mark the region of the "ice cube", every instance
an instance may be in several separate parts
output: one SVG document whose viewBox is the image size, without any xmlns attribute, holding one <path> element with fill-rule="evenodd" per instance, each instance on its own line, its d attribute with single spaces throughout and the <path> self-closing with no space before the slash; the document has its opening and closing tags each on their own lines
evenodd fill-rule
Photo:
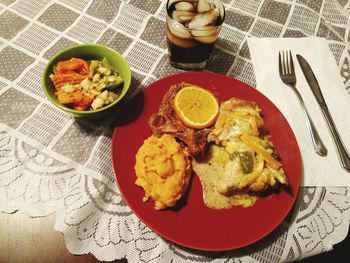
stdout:
<svg viewBox="0 0 350 263">
<path fill-rule="evenodd" d="M 175 9 L 179 11 L 194 11 L 194 7 L 192 3 L 186 2 L 179 2 L 175 4 Z"/>
<path fill-rule="evenodd" d="M 206 1 L 208 0 L 199 0 L 198 3 L 197 7 L 197 11 L 200 13 L 203 13 L 207 11 L 210 11 L 211 8 L 208 2 Z"/>
<path fill-rule="evenodd" d="M 168 28 L 166 31 L 168 39 L 171 42 L 175 45 L 184 48 L 192 48 L 196 46 L 197 44 L 197 42 L 191 38 L 185 39 L 177 37 L 172 34 Z"/>
<path fill-rule="evenodd" d="M 196 37 L 209 36 L 213 35 L 217 33 L 217 27 L 213 26 L 203 26 L 191 30 L 191 34 Z"/>
<path fill-rule="evenodd" d="M 167 24 L 169 29 L 172 34 L 178 37 L 186 39 L 191 37 L 191 34 L 185 26 L 179 22 L 174 19 L 167 18 Z"/>
<path fill-rule="evenodd" d="M 196 14 L 197 13 L 193 13 L 188 11 L 180 11 L 177 10 L 173 11 L 172 15 L 173 19 L 174 19 L 179 22 L 182 23 L 184 23 L 192 19 Z"/>
<path fill-rule="evenodd" d="M 193 18 L 188 24 L 188 28 L 193 29 L 204 26 L 209 25 L 214 23 L 218 16 L 218 13 L 209 11 L 202 14 L 198 14 L 195 16 Z"/>
</svg>

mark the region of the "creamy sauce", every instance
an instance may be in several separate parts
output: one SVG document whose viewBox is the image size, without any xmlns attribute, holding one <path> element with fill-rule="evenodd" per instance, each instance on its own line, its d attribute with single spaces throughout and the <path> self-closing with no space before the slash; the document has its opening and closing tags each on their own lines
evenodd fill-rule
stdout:
<svg viewBox="0 0 350 263">
<path fill-rule="evenodd" d="M 192 167 L 196 174 L 198 175 L 202 185 L 203 191 L 203 197 L 205 205 L 210 208 L 217 209 L 228 209 L 234 206 L 239 206 L 248 207 L 254 205 L 257 198 L 256 196 L 251 196 L 247 194 L 236 194 L 229 197 L 222 194 L 218 191 L 216 185 L 219 180 L 219 176 L 223 174 L 225 170 L 225 164 L 223 163 L 211 161 L 205 162 L 199 162 L 194 160 L 192 163 Z M 211 145 L 211 147 L 219 147 Z"/>
</svg>

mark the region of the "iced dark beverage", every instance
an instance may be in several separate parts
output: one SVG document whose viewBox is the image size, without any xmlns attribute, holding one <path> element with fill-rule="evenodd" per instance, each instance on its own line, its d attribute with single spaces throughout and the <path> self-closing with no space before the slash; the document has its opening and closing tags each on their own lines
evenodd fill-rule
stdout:
<svg viewBox="0 0 350 263">
<path fill-rule="evenodd" d="M 225 15 L 224 7 L 221 1 L 215 0 L 186 0 L 182 1 L 176 0 L 168 0 L 167 4 L 166 31 L 171 64 L 175 67 L 185 69 L 201 69 L 205 67 L 208 59 L 218 38 L 222 23 L 223 23 Z"/>
</svg>

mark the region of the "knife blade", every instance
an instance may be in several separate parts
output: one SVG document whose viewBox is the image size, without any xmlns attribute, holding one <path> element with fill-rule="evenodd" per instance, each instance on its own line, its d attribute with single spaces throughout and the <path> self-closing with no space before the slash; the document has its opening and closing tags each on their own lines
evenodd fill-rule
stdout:
<svg viewBox="0 0 350 263">
<path fill-rule="evenodd" d="M 312 69 L 309 64 L 303 56 L 297 54 L 296 56 L 300 66 L 307 81 L 320 107 L 324 117 L 337 149 L 339 159 L 342 166 L 347 172 L 350 172 L 350 156 L 344 145 L 340 136 L 330 113 L 328 107 L 324 98 L 322 92 L 315 75 Z"/>
<path fill-rule="evenodd" d="M 321 107 L 327 107 L 326 103 L 320 88 L 317 80 L 313 72 L 313 71 L 308 63 L 305 58 L 298 54 L 296 56 L 301 68 L 308 83 L 317 101 Z"/>
</svg>

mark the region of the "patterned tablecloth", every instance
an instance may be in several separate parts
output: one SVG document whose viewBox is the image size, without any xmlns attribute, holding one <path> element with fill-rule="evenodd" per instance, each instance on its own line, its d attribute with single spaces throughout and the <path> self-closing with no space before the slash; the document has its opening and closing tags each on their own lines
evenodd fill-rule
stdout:
<svg viewBox="0 0 350 263">
<path fill-rule="evenodd" d="M 122 53 L 132 68 L 132 89 L 141 89 L 160 78 L 179 71 L 169 65 L 164 29 L 165 15 L 165 2 L 156 0 L 149 1 L 137 0 L 31 0 L 0 0 L 0 211 L 7 213 L 18 211 L 30 217 L 43 216 L 55 213 L 56 221 L 54 228 L 64 234 L 67 247 L 74 254 L 91 253 L 101 260 L 109 261 L 125 257 L 131 262 L 167 262 L 172 259 L 176 262 L 269 262 L 290 261 L 327 251 L 347 236 L 350 216 L 350 188 L 308 187 L 302 188 L 294 211 L 272 234 L 252 245 L 238 250 L 222 253 L 204 253 L 181 248 L 162 239 L 141 222 L 130 210 L 123 200 L 115 183 L 110 155 L 113 118 L 96 121 L 78 121 L 51 105 L 42 92 L 41 75 L 46 62 L 56 51 L 76 43 L 102 43 Z M 218 42 L 209 63 L 208 70 L 228 75 L 256 87 L 247 41 L 248 36 L 263 37 L 293 37 L 318 36 L 326 38 L 338 64 L 339 72 L 343 77 L 345 89 L 350 90 L 350 33 L 350 0 L 225 0 L 226 19 Z"/>
</svg>

